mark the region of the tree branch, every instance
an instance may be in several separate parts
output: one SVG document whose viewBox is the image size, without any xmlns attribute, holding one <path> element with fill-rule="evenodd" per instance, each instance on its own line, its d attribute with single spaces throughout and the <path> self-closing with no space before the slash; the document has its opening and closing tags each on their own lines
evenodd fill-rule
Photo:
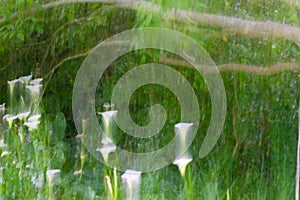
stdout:
<svg viewBox="0 0 300 200">
<path fill-rule="evenodd" d="M 191 22 L 196 25 L 202 25 L 210 27 L 225 29 L 227 32 L 238 34 L 245 35 L 249 37 L 267 37 L 287 39 L 295 42 L 300 43 L 300 28 L 298 27 L 272 22 L 270 21 L 264 22 L 248 20 L 232 17 L 222 16 L 211 14 L 205 14 L 183 10 L 175 10 L 169 11 L 163 14 L 163 18 L 166 20 L 173 20 L 179 22 Z M 100 3 L 113 5 L 117 7 L 127 9 L 138 10 L 142 5 L 146 12 L 154 14 L 158 14 L 163 9 L 158 5 L 153 4 L 142 0 L 66 0 L 64 1 L 58 1 L 45 4 L 39 9 L 35 8 L 22 14 L 31 14 L 35 12 L 60 6 L 67 4 L 84 3 Z M 8 20 L 5 18 L 0 19 L 0 25 Z M 12 19 L 17 17 L 17 13 L 14 13 L 11 17 Z"/>
<path fill-rule="evenodd" d="M 296 42 L 300 43 L 300 28 L 292 26 L 286 24 L 282 24 L 269 21 L 263 22 L 258 21 L 246 20 L 238 18 L 224 16 L 220 16 L 211 14 L 204 14 L 193 12 L 186 11 L 182 10 L 173 10 L 173 11 L 165 14 L 166 17 L 180 22 L 189 21 L 193 22 L 196 25 L 203 25 L 211 27 L 224 29 L 225 31 L 237 34 L 244 35 L 254 38 L 266 37 L 286 39 Z"/>
<path fill-rule="evenodd" d="M 248 73 L 256 75 L 272 75 L 280 73 L 286 71 L 295 71 L 300 72 L 300 63 L 278 63 L 278 64 L 267 67 L 260 67 L 252 65 L 238 64 L 233 63 L 231 64 L 224 64 L 217 66 L 220 72 L 237 71 L 245 72 Z M 50 81 L 53 75 L 57 69 L 65 63 L 71 60 L 73 60 L 79 58 L 85 57 L 90 53 L 90 49 L 89 51 L 71 56 L 68 57 L 59 62 L 58 64 L 53 67 L 49 73 L 43 78 L 48 77 L 47 81 L 44 86 L 44 88 L 41 94 L 41 96 L 43 96 Z M 160 58 L 159 63 L 171 65 L 180 67 L 193 68 L 191 64 L 183 60 L 170 58 L 164 56 Z M 121 46 L 122 45 L 128 45 L 129 42 L 125 41 L 120 41 Z M 106 45 L 115 45 L 115 42 L 119 42 L 119 41 L 115 41 L 111 43 L 107 43 Z"/>
<path fill-rule="evenodd" d="M 85 57 L 89 54 L 89 50 L 88 52 L 78 54 L 71 56 L 70 56 L 66 58 L 61 61 L 51 69 L 51 71 L 43 78 L 48 77 L 47 81 L 44 86 L 44 88 L 41 94 L 41 98 L 43 96 L 50 81 L 55 71 L 61 66 L 65 63 L 71 60 L 77 59 L 78 58 Z"/>
<path fill-rule="evenodd" d="M 290 62 L 288 63 L 277 63 L 277 64 L 265 67 L 261 67 L 253 65 L 241 64 L 232 63 L 219 65 L 217 66 L 219 71 L 222 72 L 237 71 L 244 72 L 256 75 L 272 75 L 280 73 L 286 71 L 295 71 L 300 72 L 300 63 Z M 161 57 L 159 61 L 160 63 L 169 65 L 178 66 L 182 67 L 193 68 L 192 65 L 184 60 L 165 57 Z"/>
</svg>

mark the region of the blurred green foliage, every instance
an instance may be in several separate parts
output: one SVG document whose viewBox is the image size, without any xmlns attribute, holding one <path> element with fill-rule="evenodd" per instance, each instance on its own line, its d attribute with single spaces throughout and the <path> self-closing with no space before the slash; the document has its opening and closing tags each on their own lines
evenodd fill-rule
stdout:
<svg viewBox="0 0 300 200">
<path fill-rule="evenodd" d="M 7 0 L 0 2 L 0 18 L 6 17 L 6 21 L 0 24 L 0 103 L 5 102 L 7 98 L 7 81 L 23 75 L 32 74 L 37 77 L 44 77 L 47 84 L 43 99 L 44 114 L 51 123 L 51 150 L 48 149 L 50 166 L 64 170 L 65 180 L 58 189 L 58 193 L 63 193 L 65 199 L 78 198 L 86 198 L 86 188 L 103 191 L 101 165 L 93 158 L 89 156 L 83 177 L 80 181 L 73 174 L 80 164 L 78 160 L 82 152 L 75 137 L 76 133 L 72 119 L 71 106 L 72 89 L 76 74 L 84 58 L 82 57 L 65 62 L 51 75 L 51 70 L 64 59 L 77 54 L 86 52 L 107 38 L 122 31 L 139 27 L 164 27 L 174 29 L 188 35 L 200 43 L 210 55 L 217 65 L 231 63 L 249 64 L 264 67 L 285 62 L 300 62 L 300 44 L 286 40 L 270 38 L 254 38 L 229 33 L 225 30 L 203 26 L 196 26 L 188 21 L 184 24 L 162 19 L 163 13 L 173 9 L 183 9 L 203 13 L 209 13 L 260 21 L 271 21 L 300 27 L 300 7 L 283 1 L 243 0 L 202 1 L 192 0 L 179 1 L 173 0 L 153 0 L 152 2 L 162 6 L 162 11 L 156 15 L 145 13 L 145 7 L 137 10 L 121 9 L 116 6 L 93 3 L 85 4 L 68 4 L 40 11 L 41 6 L 49 1 L 17 1 Z M 300 75 L 296 72 L 285 72 L 270 76 L 253 75 L 243 72 L 226 72 L 222 73 L 227 95 L 227 116 L 223 132 L 217 145 L 207 158 L 200 160 L 197 155 L 210 121 L 210 100 L 209 93 L 201 76 L 191 69 L 175 66 L 173 67 L 182 73 L 191 84 L 198 95 L 201 115 L 199 132 L 191 148 L 194 156 L 194 161 L 190 167 L 195 189 L 192 198 L 199 199 L 224 199 L 230 195 L 230 199 L 291 199 L 294 195 L 294 178 L 296 165 L 297 109 L 299 105 L 300 89 Z M 119 133 L 118 145 L 123 148 L 140 152 L 158 149 L 168 143 L 173 137 L 174 124 L 180 121 L 180 108 L 174 95 L 164 87 L 148 85 L 137 90 L 132 98 L 130 108 L 132 117 L 140 126 L 149 123 L 148 108 L 157 103 L 162 104 L 168 113 L 168 121 L 161 134 L 149 139 L 141 140 Z M 138 65 L 156 61 L 163 52 L 155 50 L 142 50 L 124 55 L 111 65 L 99 83 L 96 97 L 97 111 L 103 111 L 103 104 L 110 101 L 110 96 L 115 83 L 125 72 Z M 171 166 L 158 172 L 147 174 L 143 177 L 142 193 L 145 199 L 174 199 L 180 197 L 179 190 L 183 186 L 175 167 Z M 18 176 L 14 171 L 10 181 L 17 182 Z M 45 149 L 44 144 L 37 143 L 41 150 Z"/>
</svg>

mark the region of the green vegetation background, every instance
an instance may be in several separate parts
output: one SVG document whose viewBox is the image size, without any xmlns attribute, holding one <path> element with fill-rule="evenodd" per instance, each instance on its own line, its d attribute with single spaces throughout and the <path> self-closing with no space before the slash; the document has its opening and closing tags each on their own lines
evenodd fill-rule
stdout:
<svg viewBox="0 0 300 200">
<path fill-rule="evenodd" d="M 31 13 L 27 11 L 38 7 L 47 1 L 7 1 L 0 2 L 0 18 L 5 17 L 9 20 L 0 25 L 0 103 L 7 101 L 7 81 L 28 74 L 44 78 L 43 111 L 45 120 L 59 127 L 59 142 L 50 144 L 49 157 L 50 166 L 62 167 L 63 173 L 62 184 L 57 186 L 56 197 L 66 199 L 85 199 L 87 191 L 91 189 L 101 196 L 104 190 L 102 165 L 87 153 L 87 163 L 80 179 L 72 173 L 79 168 L 80 147 L 72 119 L 71 106 L 72 89 L 76 73 L 85 57 L 81 57 L 67 61 L 53 72 L 54 67 L 67 58 L 87 51 L 110 36 L 131 28 L 156 26 L 175 29 L 188 35 L 200 43 L 211 56 L 217 65 L 231 63 L 250 64 L 263 67 L 284 62 L 300 62 L 300 44 L 282 39 L 264 38 L 251 39 L 244 36 L 228 33 L 224 30 L 202 26 L 196 26 L 191 22 L 179 24 L 171 21 L 167 22 L 160 17 L 163 15 L 149 15 L 141 8 L 137 11 L 122 9 L 113 6 L 94 3 L 86 4 L 71 4 Z M 205 159 L 198 159 L 197 154 L 210 121 L 210 100 L 209 93 L 202 78 L 194 70 L 181 67 L 173 66 L 189 80 L 199 98 L 201 117 L 200 128 L 191 148 L 194 159 L 189 169 L 188 177 L 192 179 L 193 193 L 188 195 L 184 193 L 184 184 L 175 166 L 171 166 L 156 172 L 142 175 L 141 199 L 182 199 L 186 197 L 197 199 L 278 199 L 292 199 L 294 195 L 294 181 L 296 165 L 297 127 L 297 111 L 300 93 L 300 75 L 296 72 L 285 72 L 271 76 L 253 75 L 243 72 L 222 72 L 227 95 L 227 115 L 223 133 L 213 151 Z M 210 13 L 260 21 L 272 21 L 300 27 L 300 7 L 283 1 L 241 0 L 210 1 L 204 0 L 200 3 L 194 0 L 176 1 L 177 0 L 166 1 L 152 1 L 161 5 L 165 11 L 177 8 L 203 13 Z M 168 112 L 168 121 L 161 134 L 151 139 L 143 141 L 120 135 L 118 145 L 129 150 L 143 152 L 163 146 L 173 138 L 174 124 L 180 121 L 180 108 L 173 94 L 164 87 L 149 85 L 137 90 L 131 101 L 131 115 L 138 124 L 147 124 L 148 120 L 147 115 L 149 106 L 158 103 L 162 104 Z M 108 102 L 115 83 L 126 71 L 140 64 L 157 61 L 161 52 L 147 50 L 127 54 L 112 64 L 99 84 L 96 110 L 103 111 L 103 103 Z M 5 182 L 5 190 L 0 190 L 4 196 L 21 191 L 22 186 L 12 187 L 18 180 L 18 172 L 13 171 L 11 182 Z M 37 191 L 31 188 L 26 197 L 35 197 Z M 54 123 L 64 122 L 65 117 L 67 129 Z M 18 12 L 16 18 L 11 14 Z M 25 197 L 20 193 L 20 199 Z"/>
</svg>

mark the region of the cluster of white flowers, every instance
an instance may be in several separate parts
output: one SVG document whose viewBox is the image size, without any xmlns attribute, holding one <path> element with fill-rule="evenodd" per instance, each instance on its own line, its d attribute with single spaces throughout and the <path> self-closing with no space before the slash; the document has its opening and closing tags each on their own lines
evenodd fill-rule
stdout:
<svg viewBox="0 0 300 200">
<path fill-rule="evenodd" d="M 36 108 L 38 108 L 38 101 L 37 101 L 40 97 L 40 91 L 42 87 L 42 78 L 32 80 L 32 75 L 20 77 L 14 80 L 8 81 L 10 100 L 8 110 L 5 103 L 0 104 L 0 117 L 7 122 L 10 129 L 12 129 L 14 125 L 17 125 L 16 121 L 21 122 L 17 124 L 23 125 L 27 127 L 29 131 L 36 130 L 40 122 L 41 116 Z M 43 174 L 41 173 L 35 176 L 32 176 L 31 183 L 37 188 L 43 188 Z M 7 144 L 5 144 L 5 140 L 0 135 L 0 149 L 2 149 L 1 153 L 0 158 L 3 158 L 7 156 L 12 153 L 7 150 Z M 51 172 L 51 170 L 47 170 L 47 177 L 52 180 L 57 179 L 57 171 Z M 22 131 L 19 126 L 18 130 L 22 143 L 24 136 Z M 31 169 L 34 167 L 31 165 L 26 165 L 26 167 Z"/>
<path fill-rule="evenodd" d="M 43 79 L 42 78 L 32 79 L 32 75 L 27 75 L 29 76 L 23 76 L 13 80 L 9 81 L 8 82 L 10 93 L 11 98 L 10 107 L 10 112 L 11 113 L 4 115 L 3 120 L 7 121 L 10 129 L 11 129 L 14 122 L 17 118 L 25 123 L 23 124 L 29 128 L 29 130 L 34 130 L 38 128 L 39 121 L 40 115 L 35 112 L 33 113 L 30 111 L 32 106 L 35 106 L 34 111 L 36 111 L 36 107 L 38 107 L 37 102 L 38 104 L 38 99 L 40 95 L 40 91 L 42 87 L 41 81 L 42 83 Z M 15 87 L 17 83 L 19 83 L 21 88 L 19 98 L 20 98 L 19 103 L 21 105 L 14 105 L 13 100 L 15 98 L 14 93 L 15 91 Z M 32 98 L 29 102 L 25 102 L 24 97 L 24 96 L 28 96 L 26 93 L 30 96 L 32 96 Z M 5 103 L 4 103 L 0 105 L 0 112 L 5 112 Z M 19 114 L 14 114 L 17 110 Z M 28 89 L 28 92 L 24 89 Z M 24 105 L 27 103 L 29 105 Z M 32 114 L 32 116 L 29 115 Z M 20 108 L 15 108 L 18 107 Z"/>
</svg>

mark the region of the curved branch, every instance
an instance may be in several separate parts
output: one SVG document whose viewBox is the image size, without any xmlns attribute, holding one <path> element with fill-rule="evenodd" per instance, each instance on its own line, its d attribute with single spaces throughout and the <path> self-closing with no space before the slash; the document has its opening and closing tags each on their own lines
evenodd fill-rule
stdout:
<svg viewBox="0 0 300 200">
<path fill-rule="evenodd" d="M 89 54 L 89 50 L 88 52 L 78 54 L 68 57 L 64 59 L 52 68 L 51 70 L 44 78 L 48 76 L 49 76 L 47 81 L 44 86 L 44 88 L 41 94 L 41 98 L 43 96 L 50 81 L 55 71 L 61 66 L 65 63 L 71 60 L 87 56 Z"/>
<path fill-rule="evenodd" d="M 246 20 L 238 18 L 225 16 L 221 16 L 212 14 L 206 14 L 194 12 L 183 10 L 175 10 L 164 13 L 163 18 L 167 20 L 173 20 L 179 22 L 191 22 L 196 25 L 204 25 L 209 27 L 220 28 L 232 33 L 238 34 L 245 35 L 249 37 L 267 37 L 287 39 L 295 42 L 300 43 L 300 27 L 291 26 L 286 24 L 282 24 L 269 21 L 265 22 Z M 138 10 L 142 5 L 146 12 L 154 14 L 158 14 L 162 10 L 161 6 L 150 3 L 143 0 L 67 0 L 63 1 L 57 1 L 49 3 L 43 5 L 38 9 L 36 8 L 22 14 L 28 14 L 36 12 L 41 10 L 48 9 L 56 7 L 67 4 L 84 3 L 100 3 L 113 5 L 117 7 L 127 9 Z M 0 24 L 6 22 L 6 18 L 0 19 Z M 14 13 L 10 18 L 17 18 L 17 13 Z"/>
<path fill-rule="evenodd" d="M 227 64 L 219 65 L 218 68 L 220 72 L 233 71 L 238 71 L 245 72 L 257 75 L 272 75 L 287 71 L 292 71 L 299 72 L 300 74 L 300 63 L 279 63 L 271 66 L 265 67 L 259 67 L 251 65 L 236 64 L 232 63 L 231 64 Z"/>
<path fill-rule="evenodd" d="M 286 71 L 296 71 L 300 73 L 300 63 L 279 63 L 275 65 L 267 67 L 260 67 L 252 65 L 238 64 L 233 63 L 231 64 L 224 64 L 217 66 L 220 72 L 239 71 L 248 73 L 256 75 L 272 75 L 280 73 Z M 91 51 L 86 51 L 88 52 L 78 54 L 68 57 L 64 59 L 52 68 L 52 70 L 43 78 L 48 77 L 48 79 L 44 86 L 44 88 L 41 94 L 41 96 L 43 96 L 50 81 L 53 75 L 57 69 L 65 63 L 71 60 L 79 58 L 86 57 L 90 52 Z M 183 60 L 176 59 L 164 57 L 160 57 L 159 63 L 172 65 L 180 67 L 194 68 L 189 63 Z"/>
<path fill-rule="evenodd" d="M 196 25 L 203 25 L 211 27 L 224 29 L 225 31 L 237 34 L 244 35 L 254 38 L 268 37 L 275 38 L 287 39 L 296 42 L 300 43 L 300 27 L 291 26 L 286 24 L 282 24 L 269 21 L 263 22 L 258 21 L 246 20 L 238 18 L 224 16 L 220 16 L 212 14 L 204 14 L 193 12 L 186 11 L 182 10 L 175 10 L 165 14 L 165 16 L 176 21 L 185 22 L 183 21 L 188 21 L 192 22 Z"/>
<path fill-rule="evenodd" d="M 241 64 L 232 63 L 219 65 L 217 66 L 219 71 L 222 72 L 237 71 L 244 72 L 256 75 L 272 75 L 280 73 L 286 71 L 295 71 L 300 73 L 300 63 L 291 62 L 289 63 L 277 63 L 277 64 L 265 67 L 261 67 L 253 65 Z M 159 61 L 160 63 L 165 64 L 183 67 L 192 68 L 193 68 L 192 65 L 184 60 L 165 57 L 161 57 Z"/>
<path fill-rule="evenodd" d="M 13 13 L 8 20 L 6 17 L 1 18 L 0 20 L 0 24 L 2 24 L 6 22 L 10 19 L 11 20 L 17 18 L 18 14 L 21 14 L 25 16 L 28 15 L 33 14 L 37 12 L 43 11 L 47 9 L 49 9 L 60 6 L 65 5 L 79 3 L 99 3 L 110 4 L 114 4 L 118 2 L 119 1 L 109 0 L 64 0 L 66 1 L 61 0 L 63 1 L 58 1 L 47 3 L 32 9 L 21 12 L 22 13 L 17 12 Z"/>
</svg>

